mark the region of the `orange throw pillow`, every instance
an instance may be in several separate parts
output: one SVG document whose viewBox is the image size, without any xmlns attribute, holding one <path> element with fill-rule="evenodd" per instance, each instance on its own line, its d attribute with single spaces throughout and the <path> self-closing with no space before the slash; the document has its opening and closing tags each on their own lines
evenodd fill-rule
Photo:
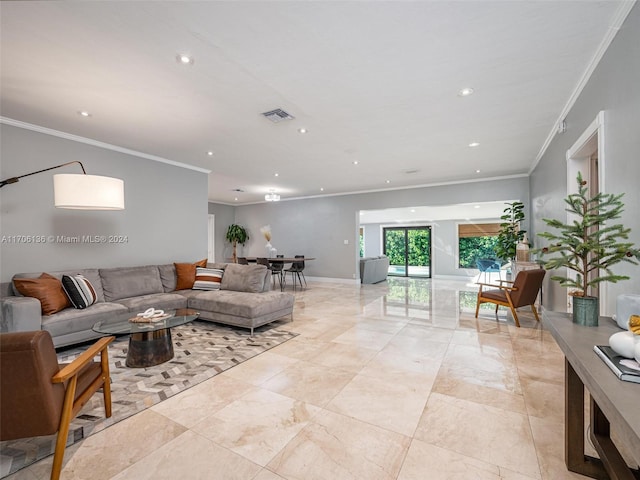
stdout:
<svg viewBox="0 0 640 480">
<path fill-rule="evenodd" d="M 192 264 L 186 263 L 174 263 L 176 270 L 177 278 L 177 282 L 175 290 L 179 290 L 192 289 L 195 281 L 196 275 L 196 267 L 206 267 L 207 263 L 207 258 Z"/>
<path fill-rule="evenodd" d="M 43 272 L 39 278 L 29 278 L 13 279 L 14 283 L 19 292 L 25 296 L 36 298 L 41 302 L 42 315 L 51 315 L 64 309 L 72 306 L 63 289 L 61 281 L 55 277 Z"/>
</svg>

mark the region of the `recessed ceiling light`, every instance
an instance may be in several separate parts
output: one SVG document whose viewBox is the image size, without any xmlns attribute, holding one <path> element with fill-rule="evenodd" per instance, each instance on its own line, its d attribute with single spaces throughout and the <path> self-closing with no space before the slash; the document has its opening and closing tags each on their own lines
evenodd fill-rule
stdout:
<svg viewBox="0 0 640 480">
<path fill-rule="evenodd" d="M 475 209 L 479 209 L 480 207 L 480 205 L 475 205 L 474 207 Z"/>
<path fill-rule="evenodd" d="M 417 211 L 415 209 L 411 209 L 410 211 L 411 213 L 415 213 Z"/>
<path fill-rule="evenodd" d="M 463 97 L 472 95 L 474 93 L 474 89 L 469 87 L 466 87 L 459 90 L 458 95 Z"/>
<path fill-rule="evenodd" d="M 386 180 L 385 182 L 386 184 L 390 184 L 391 181 L 390 180 Z"/>
<path fill-rule="evenodd" d="M 469 147 L 476 147 L 480 145 L 480 143 L 478 142 L 473 142 L 468 144 Z"/>
<path fill-rule="evenodd" d="M 279 176 L 279 173 L 275 173 L 274 176 L 277 177 Z"/>
<path fill-rule="evenodd" d="M 357 160 L 352 162 L 354 166 L 355 165 L 358 165 L 359 162 Z"/>
<path fill-rule="evenodd" d="M 209 156 L 213 156 L 214 152 L 213 154 L 213 151 L 208 151 L 207 154 Z"/>
<path fill-rule="evenodd" d="M 479 173 L 482 171 L 479 169 L 478 169 L 474 172 Z"/>
<path fill-rule="evenodd" d="M 237 201 L 238 201 L 238 197 L 235 197 L 234 200 Z"/>
<path fill-rule="evenodd" d="M 178 54 L 176 57 L 177 62 L 181 64 L 186 65 L 193 64 L 194 62 L 194 58 L 186 54 Z"/>
<path fill-rule="evenodd" d="M 91 115 L 88 111 L 84 111 L 84 110 L 82 111 L 78 111 L 77 113 L 81 116 L 86 117 L 90 117 Z"/>
<path fill-rule="evenodd" d="M 298 131 L 299 133 L 303 134 L 307 133 L 307 129 L 305 128 L 299 128 Z"/>
<path fill-rule="evenodd" d="M 325 190 L 324 189 L 322 186 L 320 189 L 321 192 Z"/>
</svg>

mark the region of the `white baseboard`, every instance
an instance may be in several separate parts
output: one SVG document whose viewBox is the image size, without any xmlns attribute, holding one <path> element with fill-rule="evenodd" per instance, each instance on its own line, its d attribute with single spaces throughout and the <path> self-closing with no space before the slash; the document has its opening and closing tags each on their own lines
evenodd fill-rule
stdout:
<svg viewBox="0 0 640 480">
<path fill-rule="evenodd" d="M 320 277 L 306 276 L 306 280 L 323 283 L 332 283 L 355 284 L 360 284 L 360 280 L 358 279 L 330 278 L 332 277 Z"/>
</svg>

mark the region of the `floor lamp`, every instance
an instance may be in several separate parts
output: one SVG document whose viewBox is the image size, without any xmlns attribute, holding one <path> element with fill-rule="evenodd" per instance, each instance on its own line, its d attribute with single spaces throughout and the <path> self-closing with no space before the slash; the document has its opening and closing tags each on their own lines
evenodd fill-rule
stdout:
<svg viewBox="0 0 640 480">
<path fill-rule="evenodd" d="M 19 179 L 76 163 L 82 167 L 82 174 L 57 174 L 53 176 L 54 182 L 54 203 L 57 208 L 88 210 L 124 210 L 124 180 L 110 177 L 91 175 L 87 175 L 82 163 L 77 160 L 59 165 L 0 181 L 0 188 L 6 185 L 19 182 Z"/>
</svg>

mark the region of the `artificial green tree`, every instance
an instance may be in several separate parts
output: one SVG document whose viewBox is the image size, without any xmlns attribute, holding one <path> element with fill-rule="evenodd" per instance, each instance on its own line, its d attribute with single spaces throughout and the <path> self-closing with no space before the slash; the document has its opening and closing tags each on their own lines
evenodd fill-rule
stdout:
<svg viewBox="0 0 640 480">
<path fill-rule="evenodd" d="M 226 235 L 227 240 L 232 243 L 233 247 L 233 252 L 232 259 L 233 263 L 237 263 L 237 243 L 244 245 L 249 238 L 247 231 L 241 226 L 236 224 L 231 224 L 228 228 Z"/>
<path fill-rule="evenodd" d="M 558 233 L 541 233 L 537 235 L 550 241 L 550 245 L 536 251 L 542 254 L 557 254 L 557 256 L 546 260 L 545 269 L 556 269 L 564 267 L 577 273 L 575 278 L 557 275 L 550 277 L 562 286 L 577 289 L 571 295 L 583 297 L 589 296 L 590 289 L 602 282 L 616 282 L 630 278 L 626 276 L 613 274 L 611 266 L 624 261 L 637 265 L 638 252 L 632 243 L 628 241 L 630 229 L 620 224 L 609 225 L 610 221 L 620 218 L 624 205 L 621 199 L 624 194 L 619 195 L 598 193 L 589 198 L 587 183 L 579 171 L 577 177 L 578 193 L 569 194 L 565 201 L 567 206 L 566 211 L 576 216 L 570 224 L 552 219 L 542 219 L 547 225 L 558 230 Z"/>
<path fill-rule="evenodd" d="M 506 203 L 507 207 L 503 210 L 504 214 L 500 217 L 503 222 L 500 225 L 500 230 L 497 239 L 497 243 L 495 249 L 495 255 L 505 263 L 512 260 L 516 257 L 516 251 L 518 242 L 524 238 L 526 231 L 520 229 L 520 223 L 525 219 L 524 208 L 524 203 L 517 201 L 516 202 Z"/>
</svg>

